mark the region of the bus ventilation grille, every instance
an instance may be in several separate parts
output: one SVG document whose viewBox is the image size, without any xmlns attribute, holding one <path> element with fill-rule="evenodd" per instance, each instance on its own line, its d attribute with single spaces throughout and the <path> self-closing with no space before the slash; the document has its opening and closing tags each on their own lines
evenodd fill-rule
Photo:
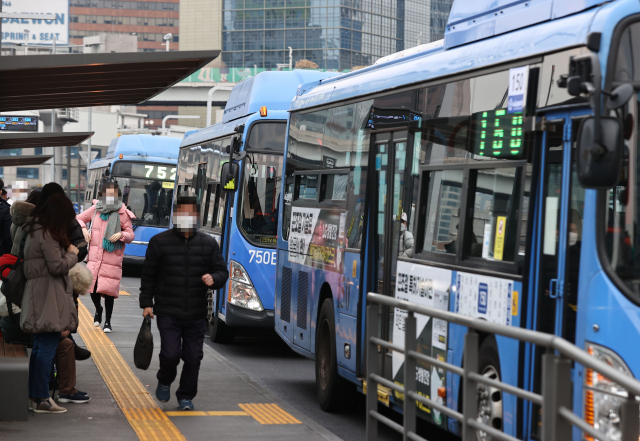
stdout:
<svg viewBox="0 0 640 441">
<path fill-rule="evenodd" d="M 308 273 L 300 270 L 298 278 L 298 286 L 297 309 L 297 327 L 306 330 L 307 328 L 307 306 L 308 284 Z"/>
<path fill-rule="evenodd" d="M 290 323 L 291 301 L 292 269 L 284 267 L 282 272 L 283 276 L 282 280 L 281 301 L 281 310 L 280 314 L 283 321 Z"/>
</svg>

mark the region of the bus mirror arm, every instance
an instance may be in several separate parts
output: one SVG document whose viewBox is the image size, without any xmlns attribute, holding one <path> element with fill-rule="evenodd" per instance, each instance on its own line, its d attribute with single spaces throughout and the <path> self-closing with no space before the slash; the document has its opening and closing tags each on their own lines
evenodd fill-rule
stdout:
<svg viewBox="0 0 640 441">
<path fill-rule="evenodd" d="M 609 98 L 607 108 L 612 109 L 611 105 L 620 107 L 626 103 L 631 96 L 627 87 L 617 88 L 612 94 L 601 91 L 601 71 L 598 57 L 594 52 L 580 56 L 570 58 L 569 75 L 558 80 L 559 87 L 566 87 L 569 94 L 575 96 L 588 96 L 594 115 L 581 120 L 577 137 L 577 155 L 576 162 L 579 182 L 584 188 L 599 189 L 607 189 L 616 185 L 621 167 L 623 144 L 621 121 L 617 118 L 602 114 L 602 96 L 606 94 Z"/>
</svg>

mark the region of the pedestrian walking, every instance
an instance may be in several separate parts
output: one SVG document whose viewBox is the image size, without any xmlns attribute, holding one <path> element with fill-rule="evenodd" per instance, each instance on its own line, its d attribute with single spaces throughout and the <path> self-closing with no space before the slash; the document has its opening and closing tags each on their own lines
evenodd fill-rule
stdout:
<svg viewBox="0 0 640 441">
<path fill-rule="evenodd" d="M 8 201 L 0 197 L 0 256 L 11 252 L 12 242 L 10 233 L 11 225 L 11 219 L 10 208 L 11 206 Z M 0 189 L 4 189 L 4 181 L 0 178 Z"/>
<path fill-rule="evenodd" d="M 170 398 L 170 387 L 177 375 L 177 367 L 181 358 L 184 363 L 176 395 L 181 410 L 193 410 L 192 400 L 196 396 L 200 364 L 203 356 L 203 344 L 207 326 L 207 289 L 218 289 L 224 286 L 228 278 L 228 271 L 217 242 L 213 237 L 197 231 L 200 220 L 199 205 L 193 196 L 178 196 L 173 218 L 174 227 L 153 237 L 149 242 L 141 278 L 140 308 L 144 308 L 143 317 L 157 315 L 157 325 L 160 333 L 161 345 L 159 357 L 160 365 L 156 395 L 160 401 L 167 402 Z"/>
<path fill-rule="evenodd" d="M 69 226 L 76 215 L 70 200 L 63 195 L 53 194 L 44 204 L 37 217 L 29 219 L 24 254 L 24 270 L 26 278 L 20 321 L 21 331 L 33 334 L 33 347 L 29 362 L 29 395 L 36 413 L 63 413 L 67 410 L 57 405 L 49 396 L 49 382 L 52 365 L 62 333 L 76 329 L 78 324 L 78 315 L 73 300 L 72 285 L 68 275 L 69 270 L 77 263 L 78 248 L 71 244 L 68 234 Z"/>
<path fill-rule="evenodd" d="M 94 320 L 94 325 L 98 327 L 102 321 L 103 308 L 101 304 L 101 297 L 105 299 L 106 316 L 103 331 L 108 334 L 113 330 L 111 319 L 115 299 L 119 297 L 119 287 L 122 276 L 122 264 L 124 255 L 125 245 L 132 242 L 134 238 L 132 223 L 135 215 L 125 207 L 122 201 L 122 195 L 117 182 L 108 181 L 101 184 L 98 194 L 98 199 L 93 201 L 94 205 L 77 216 L 85 238 L 89 245 L 89 253 L 87 267 L 92 273 L 94 279 L 91 286 L 91 297 L 96 309 Z M 87 224 L 91 224 L 91 232 L 87 228 Z"/>
</svg>

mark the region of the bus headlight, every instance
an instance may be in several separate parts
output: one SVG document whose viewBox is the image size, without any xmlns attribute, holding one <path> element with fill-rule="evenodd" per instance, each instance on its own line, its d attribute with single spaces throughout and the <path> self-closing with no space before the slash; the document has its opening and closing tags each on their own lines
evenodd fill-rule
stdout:
<svg viewBox="0 0 640 441">
<path fill-rule="evenodd" d="M 235 261 L 230 261 L 230 270 L 228 300 L 229 303 L 240 307 L 256 311 L 263 311 L 264 309 L 259 297 L 256 292 L 246 271 L 242 265 Z"/>
<path fill-rule="evenodd" d="M 611 440 L 621 440 L 621 420 L 620 411 L 622 403 L 628 395 L 626 390 L 602 375 L 590 369 L 585 369 L 585 420 Z M 589 354 L 608 364 L 625 375 L 632 376 L 631 372 L 622 359 L 611 350 L 592 343 L 587 343 L 586 347 Z M 592 438 L 587 436 L 586 439 L 591 440 Z"/>
</svg>

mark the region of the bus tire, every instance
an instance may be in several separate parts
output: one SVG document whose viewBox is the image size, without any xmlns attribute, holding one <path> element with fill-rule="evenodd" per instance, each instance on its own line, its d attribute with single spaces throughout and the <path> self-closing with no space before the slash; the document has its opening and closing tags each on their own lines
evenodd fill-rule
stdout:
<svg viewBox="0 0 640 441">
<path fill-rule="evenodd" d="M 316 355 L 315 360 L 316 386 L 317 396 L 321 409 L 328 412 L 335 411 L 340 409 L 345 397 L 345 392 L 350 389 L 349 386 L 343 378 L 338 375 L 337 364 L 335 326 L 335 319 L 332 298 L 328 298 L 323 302 L 320 313 L 317 327 L 318 331 L 316 342 Z"/>
<path fill-rule="evenodd" d="M 477 420 L 498 430 L 502 431 L 503 427 L 503 399 L 501 391 L 492 387 L 482 385 L 478 385 L 478 413 Z M 498 381 L 501 381 L 500 362 L 499 355 L 496 341 L 494 336 L 488 336 L 481 344 L 479 352 L 479 374 Z M 477 431 L 477 437 L 478 441 L 491 441 L 492 437 L 488 434 L 481 431 Z"/>
<path fill-rule="evenodd" d="M 210 338 L 212 342 L 219 343 L 227 343 L 229 344 L 234 342 L 236 334 L 235 329 L 226 325 L 224 322 L 217 317 L 214 317 L 210 323 Z"/>
</svg>

